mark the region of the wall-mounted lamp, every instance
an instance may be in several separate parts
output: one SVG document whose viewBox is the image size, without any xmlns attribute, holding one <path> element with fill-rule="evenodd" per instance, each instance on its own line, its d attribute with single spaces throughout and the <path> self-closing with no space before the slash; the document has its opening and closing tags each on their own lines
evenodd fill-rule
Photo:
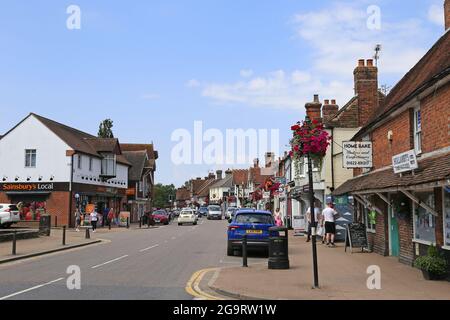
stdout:
<svg viewBox="0 0 450 320">
<path fill-rule="evenodd" d="M 50 178 L 50 181 L 53 181 L 54 180 L 54 176 L 53 174 Z"/>
<path fill-rule="evenodd" d="M 18 181 L 19 180 L 19 176 L 16 176 L 15 179 L 15 181 Z"/>
<path fill-rule="evenodd" d="M 27 181 L 30 181 L 31 179 L 31 177 L 29 175 L 27 178 Z"/>
<path fill-rule="evenodd" d="M 394 135 L 392 130 L 390 130 L 387 135 L 387 138 L 389 142 L 392 142 L 393 140 L 393 135 Z"/>
<path fill-rule="evenodd" d="M 43 176 L 39 176 L 38 181 L 42 181 L 43 180 Z"/>
</svg>

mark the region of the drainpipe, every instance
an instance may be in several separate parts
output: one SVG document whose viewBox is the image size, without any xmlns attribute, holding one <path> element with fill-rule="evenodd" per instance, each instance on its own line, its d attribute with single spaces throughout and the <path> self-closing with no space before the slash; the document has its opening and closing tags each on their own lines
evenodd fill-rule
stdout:
<svg viewBox="0 0 450 320">
<path fill-rule="evenodd" d="M 332 142 L 331 145 L 331 167 L 332 185 L 332 190 L 330 191 L 334 192 L 335 188 L 335 182 L 334 157 L 334 127 L 331 127 Z"/>
<path fill-rule="evenodd" d="M 72 154 L 71 157 L 71 173 L 69 185 L 69 197 L 70 195 L 69 204 L 69 224 L 71 227 L 71 222 L 73 214 L 72 213 L 73 196 L 72 187 L 73 182 L 74 158 L 74 154 Z"/>
</svg>

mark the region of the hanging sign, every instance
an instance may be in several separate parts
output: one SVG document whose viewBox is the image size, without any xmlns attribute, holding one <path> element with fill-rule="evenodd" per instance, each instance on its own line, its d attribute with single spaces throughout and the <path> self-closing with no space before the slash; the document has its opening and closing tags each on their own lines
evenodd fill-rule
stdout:
<svg viewBox="0 0 450 320">
<path fill-rule="evenodd" d="M 348 169 L 357 168 L 373 168 L 373 146 L 372 142 L 363 141 L 359 142 L 349 141 L 351 142 L 343 142 L 343 167 Z"/>
<path fill-rule="evenodd" d="M 396 174 L 411 171 L 419 168 L 418 167 L 418 166 L 416 154 L 414 150 L 413 150 L 394 156 L 392 160 L 393 164 L 394 173 Z"/>
</svg>

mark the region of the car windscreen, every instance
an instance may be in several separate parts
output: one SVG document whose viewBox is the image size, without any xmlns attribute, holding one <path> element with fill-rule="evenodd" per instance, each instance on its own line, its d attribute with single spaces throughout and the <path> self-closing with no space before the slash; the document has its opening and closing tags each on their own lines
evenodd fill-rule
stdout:
<svg viewBox="0 0 450 320">
<path fill-rule="evenodd" d="M 191 215 L 195 213 L 192 211 L 183 211 L 182 210 L 181 215 Z"/>
<path fill-rule="evenodd" d="M 241 214 L 236 217 L 236 222 L 246 224 L 246 223 L 253 224 L 274 224 L 274 221 L 272 216 L 267 214 Z"/>
<path fill-rule="evenodd" d="M 210 205 L 209 210 L 214 211 L 219 211 L 222 209 L 218 206 L 211 206 Z"/>
<path fill-rule="evenodd" d="M 164 211 L 157 211 L 153 214 L 158 215 L 166 215 L 168 214 Z"/>
</svg>

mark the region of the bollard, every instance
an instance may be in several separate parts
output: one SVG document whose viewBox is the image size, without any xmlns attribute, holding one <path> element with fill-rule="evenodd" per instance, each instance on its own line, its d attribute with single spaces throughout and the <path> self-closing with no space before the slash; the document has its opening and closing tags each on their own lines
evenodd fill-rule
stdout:
<svg viewBox="0 0 450 320">
<path fill-rule="evenodd" d="M 127 229 L 131 228 L 130 227 L 129 221 L 129 217 L 127 217 Z"/>
<path fill-rule="evenodd" d="M 12 255 L 16 255 L 16 242 L 17 238 L 16 237 L 17 232 L 18 231 L 14 230 L 13 235 L 12 253 Z"/>
<path fill-rule="evenodd" d="M 66 244 L 66 226 L 63 226 L 63 232 L 62 245 L 65 246 Z"/>
<path fill-rule="evenodd" d="M 142 220 L 140 217 L 139 222 L 139 228 L 142 228 Z"/>
<path fill-rule="evenodd" d="M 245 235 L 243 236 L 242 245 L 242 249 L 243 263 L 243 267 L 248 267 L 247 250 L 247 235 Z"/>
<path fill-rule="evenodd" d="M 90 239 L 90 235 L 89 228 L 88 226 L 86 229 L 85 239 Z"/>
</svg>

